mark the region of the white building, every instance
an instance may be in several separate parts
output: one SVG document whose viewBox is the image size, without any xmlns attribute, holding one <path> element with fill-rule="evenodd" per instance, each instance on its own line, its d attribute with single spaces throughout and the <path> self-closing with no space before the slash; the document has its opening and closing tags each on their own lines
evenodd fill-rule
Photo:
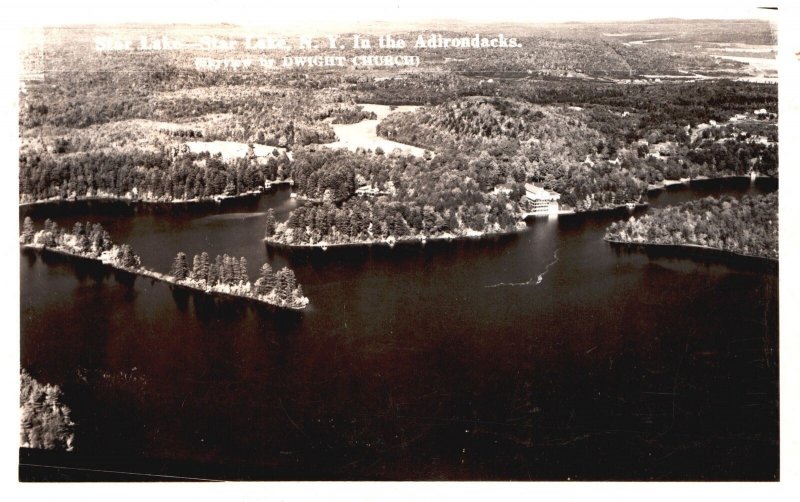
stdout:
<svg viewBox="0 0 800 502">
<path fill-rule="evenodd" d="M 531 204 L 531 213 L 538 214 L 549 214 L 558 213 L 559 209 L 559 204 L 560 194 L 550 190 L 537 186 L 532 183 L 525 183 L 526 196 Z"/>
<path fill-rule="evenodd" d="M 377 188 L 370 185 L 359 186 L 355 191 L 356 195 L 373 197 L 379 195 L 385 195 L 386 192 L 381 191 Z"/>
</svg>

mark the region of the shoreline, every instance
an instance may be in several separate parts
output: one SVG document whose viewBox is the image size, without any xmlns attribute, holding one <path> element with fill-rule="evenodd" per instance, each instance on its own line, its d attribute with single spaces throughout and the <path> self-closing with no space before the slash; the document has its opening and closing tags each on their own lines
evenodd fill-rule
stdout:
<svg viewBox="0 0 800 502">
<path fill-rule="evenodd" d="M 637 209 L 650 208 L 650 202 L 631 202 L 629 203 L 617 204 L 610 206 L 584 210 L 577 210 L 573 209 L 565 210 L 561 210 L 554 216 L 569 215 L 587 215 L 598 214 L 617 211 L 625 209 L 631 211 Z M 525 216 L 551 216 L 547 214 L 529 214 Z"/>
<path fill-rule="evenodd" d="M 412 237 L 406 237 L 394 239 L 390 238 L 366 241 L 335 243 L 291 244 L 275 240 L 266 236 L 263 241 L 266 245 L 276 248 L 303 250 L 320 249 L 324 251 L 332 248 L 387 246 L 392 249 L 399 244 L 420 244 L 424 245 L 430 241 L 449 241 L 480 240 L 486 238 L 498 237 L 518 234 L 525 230 L 525 227 L 513 230 L 493 232 L 479 232 L 469 235 L 443 235 L 420 237 L 416 236 Z"/>
<path fill-rule="evenodd" d="M 670 187 L 683 185 L 689 187 L 694 182 L 719 181 L 733 179 L 749 179 L 753 181 L 760 180 L 767 180 L 771 179 L 778 180 L 777 176 L 758 175 L 754 177 L 750 175 L 727 175 L 711 177 L 701 175 L 693 178 L 682 178 L 678 180 L 668 180 L 666 179 L 661 182 L 654 184 L 649 184 L 647 188 L 647 192 L 664 190 Z"/>
<path fill-rule="evenodd" d="M 114 271 L 119 271 L 129 273 L 138 276 L 160 281 L 169 285 L 205 294 L 209 296 L 221 296 L 239 299 L 243 299 L 277 308 L 298 311 L 304 310 L 307 304 L 302 306 L 282 305 L 275 303 L 256 297 L 239 294 L 232 292 L 202 289 L 185 283 L 180 282 L 167 274 L 160 273 L 143 267 L 135 269 L 122 266 L 116 263 L 105 261 L 98 257 L 85 256 L 62 249 L 49 247 L 39 244 L 20 244 L 20 249 L 34 251 L 40 253 L 51 253 L 70 258 L 89 261 L 109 268 Z"/>
<path fill-rule="evenodd" d="M 183 204 L 220 203 L 226 200 L 233 200 L 246 198 L 261 195 L 265 193 L 275 186 L 284 185 L 294 186 L 292 179 L 270 182 L 263 187 L 257 190 L 252 190 L 235 195 L 217 195 L 206 197 L 198 197 L 191 199 L 165 199 L 165 200 L 142 198 L 137 198 L 126 196 L 97 195 L 89 197 L 85 196 L 70 198 L 59 198 L 43 199 L 27 202 L 19 202 L 17 207 L 22 208 L 51 204 L 98 201 L 156 204 L 176 205 Z"/>
<path fill-rule="evenodd" d="M 689 243 L 681 244 L 667 244 L 648 242 L 636 242 L 622 241 L 605 237 L 602 239 L 613 246 L 624 247 L 637 251 L 658 250 L 675 250 L 706 253 L 709 257 L 713 255 L 720 257 L 739 258 L 749 260 L 757 260 L 764 263 L 777 266 L 779 263 L 779 258 L 773 258 L 764 256 L 741 253 L 718 248 Z"/>
</svg>

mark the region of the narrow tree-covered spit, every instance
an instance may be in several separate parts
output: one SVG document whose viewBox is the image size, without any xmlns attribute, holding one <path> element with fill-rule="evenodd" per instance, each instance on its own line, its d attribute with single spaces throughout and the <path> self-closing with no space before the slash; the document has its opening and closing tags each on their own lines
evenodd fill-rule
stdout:
<svg viewBox="0 0 800 502">
<path fill-rule="evenodd" d="M 274 273 L 269 264 L 264 264 L 256 281 L 250 282 L 247 259 L 231 257 L 226 254 L 217 257 L 212 261 L 206 252 L 194 256 L 190 267 L 185 253 L 178 253 L 167 275 L 142 267 L 140 258 L 127 244 L 117 245 L 113 243 L 108 233 L 99 223 L 76 223 L 71 232 L 60 227 L 49 219 L 45 221 L 43 229 L 37 231 L 31 219 L 27 216 L 23 222 L 19 239 L 21 246 L 38 249 L 48 249 L 60 253 L 99 261 L 109 266 L 209 293 L 216 293 L 253 299 L 286 308 L 302 309 L 310 302 L 304 295 L 301 287 L 297 282 L 294 272 L 285 267 Z"/>
</svg>

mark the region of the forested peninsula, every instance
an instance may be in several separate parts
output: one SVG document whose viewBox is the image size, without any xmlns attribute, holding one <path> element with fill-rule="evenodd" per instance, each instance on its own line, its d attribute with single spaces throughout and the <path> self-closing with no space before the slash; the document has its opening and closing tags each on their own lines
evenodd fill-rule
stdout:
<svg viewBox="0 0 800 502">
<path fill-rule="evenodd" d="M 765 195 L 744 196 L 740 199 L 728 195 L 718 198 L 710 197 L 653 211 L 640 217 L 631 217 L 628 221 L 613 223 L 606 231 L 605 239 L 610 242 L 639 245 L 670 245 L 700 247 L 719 250 L 740 255 L 778 260 L 778 192 Z"/>
<path fill-rule="evenodd" d="M 471 159 L 466 155 L 444 156 L 426 159 L 403 155 L 325 149 L 296 151 L 293 172 L 296 194 L 305 201 L 291 213 L 287 221 L 278 223 L 269 215 L 264 238 L 270 243 L 298 246 L 321 246 L 462 237 L 516 231 L 521 225 L 519 217 L 522 211 L 519 201 L 524 191 L 522 183 L 510 183 L 505 189 L 495 190 L 496 178 L 505 179 L 505 172 L 493 176 L 486 171 L 487 158 Z"/>
</svg>

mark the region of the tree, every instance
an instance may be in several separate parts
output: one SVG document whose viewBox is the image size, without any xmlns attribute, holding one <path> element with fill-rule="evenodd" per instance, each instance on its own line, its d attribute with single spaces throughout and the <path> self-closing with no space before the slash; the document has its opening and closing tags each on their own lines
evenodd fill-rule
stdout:
<svg viewBox="0 0 800 502">
<path fill-rule="evenodd" d="M 103 251 L 109 251 L 113 248 L 113 243 L 110 237 L 110 235 L 107 231 L 103 230 L 102 235 L 102 241 Z"/>
<path fill-rule="evenodd" d="M 204 251 L 200 256 L 200 267 L 201 265 L 200 271 L 204 280 L 208 279 L 209 270 L 210 266 L 210 259 L 208 253 Z"/>
<path fill-rule="evenodd" d="M 33 240 L 34 235 L 35 231 L 32 219 L 30 217 L 26 216 L 23 222 L 22 229 L 22 240 L 23 244 L 30 244 Z"/>
<path fill-rule="evenodd" d="M 249 283 L 250 280 L 247 268 L 247 261 L 245 257 L 241 257 L 239 263 L 240 281 L 243 283 Z"/>
<path fill-rule="evenodd" d="M 297 284 L 294 272 L 286 267 L 284 267 L 278 271 L 277 276 L 276 292 L 280 300 L 284 303 L 289 301 L 292 297 L 294 291 L 297 286 Z"/>
<path fill-rule="evenodd" d="M 267 263 L 262 265 L 259 273 L 259 277 L 256 282 L 256 293 L 262 296 L 267 295 L 273 291 L 274 291 L 276 284 L 276 278 L 271 266 Z"/>
<path fill-rule="evenodd" d="M 218 262 L 210 263 L 208 278 L 207 282 L 208 286 L 212 286 L 216 285 L 219 281 L 219 266 Z"/>
<path fill-rule="evenodd" d="M 216 283 L 224 284 L 224 264 L 223 259 L 221 255 L 216 255 L 214 266 L 216 273 Z"/>
<path fill-rule="evenodd" d="M 270 208 L 267 212 L 266 220 L 265 237 L 270 237 L 274 235 L 276 227 L 276 222 L 274 213 L 273 209 Z"/>
<path fill-rule="evenodd" d="M 291 293 L 291 291 L 288 286 L 286 274 L 285 271 L 288 270 L 284 267 L 276 273 L 276 283 L 275 288 L 276 294 L 281 303 L 285 303 L 288 299 Z"/>
<path fill-rule="evenodd" d="M 81 252 L 87 252 L 91 250 L 92 243 L 89 239 L 85 233 L 84 233 L 78 237 L 78 247 Z"/>
<path fill-rule="evenodd" d="M 120 246 L 120 250 L 118 253 L 118 261 L 120 265 L 126 268 L 137 269 L 140 265 L 140 260 L 138 256 L 134 254 L 129 244 L 124 244 Z"/>
<path fill-rule="evenodd" d="M 206 276 L 202 276 L 202 270 L 201 263 L 199 255 L 194 255 L 193 260 L 193 265 L 191 274 L 191 278 L 196 281 L 206 280 Z"/>
<path fill-rule="evenodd" d="M 231 284 L 233 275 L 233 272 L 230 257 L 225 253 L 222 258 L 222 264 L 220 268 L 220 284 Z"/>
<path fill-rule="evenodd" d="M 231 265 L 232 275 L 231 279 L 233 284 L 241 284 L 242 280 L 241 272 L 239 262 L 235 257 L 231 257 Z"/>
<path fill-rule="evenodd" d="M 179 281 L 184 280 L 189 276 L 189 271 L 185 253 L 179 252 L 176 257 L 174 261 L 171 269 L 169 273 Z"/>
<path fill-rule="evenodd" d="M 44 241 L 43 245 L 46 247 L 55 247 L 57 244 L 56 240 L 56 236 L 57 228 L 53 226 L 54 224 L 50 226 L 50 230 L 46 230 L 44 236 Z M 47 221 L 45 224 L 45 228 L 47 228 Z"/>
<path fill-rule="evenodd" d="M 95 253 L 99 255 L 104 249 L 104 235 L 102 229 L 95 228 L 92 233 L 91 237 L 92 245 L 95 251 Z"/>
</svg>

